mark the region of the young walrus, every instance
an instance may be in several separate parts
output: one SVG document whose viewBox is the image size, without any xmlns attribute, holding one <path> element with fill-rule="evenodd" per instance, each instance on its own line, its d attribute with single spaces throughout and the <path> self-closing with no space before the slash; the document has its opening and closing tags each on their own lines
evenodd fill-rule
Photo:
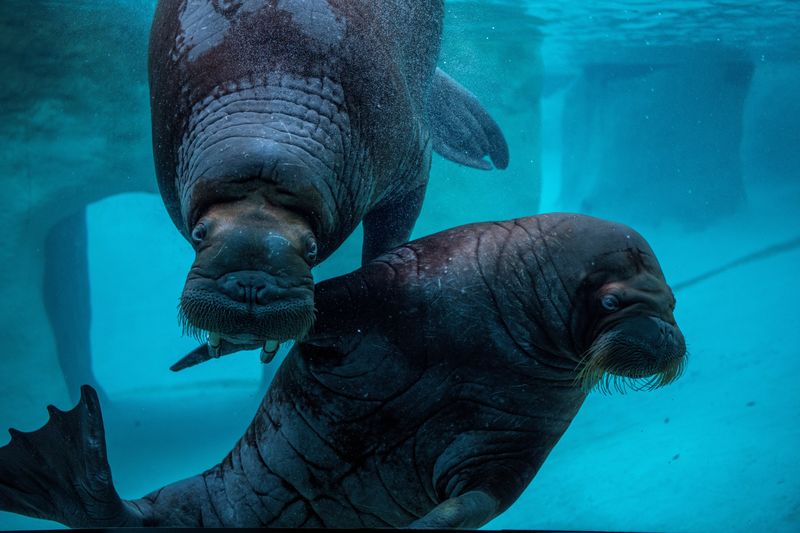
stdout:
<svg viewBox="0 0 800 533">
<path fill-rule="evenodd" d="M 685 363 L 685 341 L 673 318 L 674 299 L 653 252 L 641 236 L 626 226 L 574 214 L 550 214 L 502 222 L 467 225 L 418 240 L 383 255 L 353 273 L 321 283 L 317 289 L 318 320 L 310 338 L 293 349 L 279 369 L 250 427 L 222 463 L 199 475 L 167 486 L 137 500 L 123 501 L 115 492 L 107 459 L 101 413 L 94 390 L 84 386 L 79 406 L 65 413 L 50 407 L 50 422 L 29 435 L 12 430 L 12 442 L 0 450 L 0 509 L 83 527 L 138 526 L 479 527 L 508 508 L 531 481 L 593 387 L 659 387 L 677 379 Z"/>
</svg>

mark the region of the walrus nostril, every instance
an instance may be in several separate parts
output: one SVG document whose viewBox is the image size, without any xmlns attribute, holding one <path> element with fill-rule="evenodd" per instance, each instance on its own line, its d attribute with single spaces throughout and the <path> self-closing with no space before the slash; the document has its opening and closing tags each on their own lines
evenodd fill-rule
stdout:
<svg viewBox="0 0 800 533">
<path fill-rule="evenodd" d="M 674 332 L 671 328 L 667 328 L 662 336 L 662 344 L 666 347 L 671 347 L 677 345 L 675 337 Z"/>
<path fill-rule="evenodd" d="M 656 324 L 658 337 L 656 343 L 657 347 L 664 348 L 675 346 L 679 344 L 678 337 L 675 328 L 670 324 L 658 317 L 650 317 Z"/>
<path fill-rule="evenodd" d="M 270 300 L 269 296 L 269 292 L 267 287 L 262 287 L 257 289 L 254 293 L 255 300 L 257 304 L 262 305 L 266 305 Z"/>
<path fill-rule="evenodd" d="M 236 301 L 247 304 L 248 306 L 261 305 L 267 303 L 268 281 L 265 274 L 260 272 L 236 272 L 225 276 L 218 281 L 218 285 L 223 293 Z"/>
</svg>

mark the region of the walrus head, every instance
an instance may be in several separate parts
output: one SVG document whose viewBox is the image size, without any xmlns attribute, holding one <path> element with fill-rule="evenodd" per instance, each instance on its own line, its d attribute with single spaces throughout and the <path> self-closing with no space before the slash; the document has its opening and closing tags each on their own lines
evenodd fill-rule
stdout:
<svg viewBox="0 0 800 533">
<path fill-rule="evenodd" d="M 314 286 L 311 270 L 318 258 L 318 245 L 307 219 L 287 208 L 272 204 L 261 197 L 250 195 L 244 198 L 211 205 L 197 220 L 191 231 L 191 241 L 196 253 L 196 258 L 187 278 L 180 302 L 180 312 L 185 329 L 194 334 L 207 331 L 209 350 L 218 350 L 222 343 L 242 349 L 251 349 L 263 346 L 266 354 L 274 354 L 280 342 L 303 337 L 314 321 Z"/>
<path fill-rule="evenodd" d="M 622 393 L 627 386 L 637 389 L 651 389 L 672 383 L 681 375 L 686 361 L 686 347 L 684 338 L 674 319 L 672 311 L 676 302 L 666 284 L 656 277 L 648 273 L 641 273 L 636 276 L 622 280 L 616 280 L 603 284 L 594 291 L 591 304 L 595 309 L 596 320 L 592 330 L 593 339 L 585 353 L 579 373 L 579 379 L 583 388 L 588 390 L 595 386 L 607 393 L 613 388 Z"/>
<path fill-rule="evenodd" d="M 576 232 L 582 240 L 587 263 L 576 304 L 581 307 L 573 326 L 573 336 L 583 349 L 578 369 L 578 380 L 585 391 L 595 387 L 604 392 L 658 388 L 673 382 L 681 375 L 686 363 L 686 343 L 673 315 L 676 300 L 665 279 L 654 253 L 642 236 L 625 226 L 587 217 L 581 221 L 589 226 Z"/>
</svg>

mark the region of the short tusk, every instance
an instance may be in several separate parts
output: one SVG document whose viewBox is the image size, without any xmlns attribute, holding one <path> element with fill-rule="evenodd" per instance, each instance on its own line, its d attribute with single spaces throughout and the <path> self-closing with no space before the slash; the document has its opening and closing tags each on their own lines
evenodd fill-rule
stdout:
<svg viewBox="0 0 800 533">
<path fill-rule="evenodd" d="M 261 362 L 267 364 L 271 362 L 274 358 L 279 348 L 280 344 L 278 341 L 270 340 L 266 340 L 260 354 Z"/>
<path fill-rule="evenodd" d="M 209 332 L 207 340 L 209 355 L 214 358 L 220 357 L 221 353 L 221 337 L 219 333 L 215 332 Z"/>
</svg>

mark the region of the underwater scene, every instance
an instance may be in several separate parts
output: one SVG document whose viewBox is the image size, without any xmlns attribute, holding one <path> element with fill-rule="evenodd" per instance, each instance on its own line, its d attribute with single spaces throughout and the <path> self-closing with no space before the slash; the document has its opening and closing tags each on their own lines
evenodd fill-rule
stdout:
<svg viewBox="0 0 800 533">
<path fill-rule="evenodd" d="M 0 403 L 0 437 L 0 530 L 138 526 L 422 527 L 602 531 L 800 531 L 800 284 L 800 3 L 793 0 L 576 1 L 278 0 L 3 0 L 0 4 L 2 228 Z"/>
</svg>

